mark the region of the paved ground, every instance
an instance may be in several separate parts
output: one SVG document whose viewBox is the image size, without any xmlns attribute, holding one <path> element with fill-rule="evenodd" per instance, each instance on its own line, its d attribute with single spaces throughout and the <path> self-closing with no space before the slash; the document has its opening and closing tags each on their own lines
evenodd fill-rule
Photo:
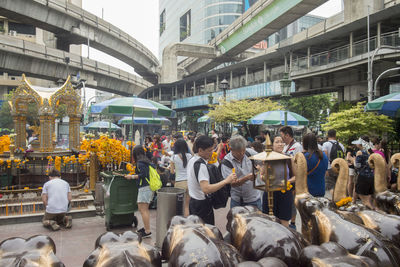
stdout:
<svg viewBox="0 0 400 267">
<path fill-rule="evenodd" d="M 104 224 L 105 219 L 99 216 L 86 218 L 74 219 L 72 229 L 65 229 L 55 232 L 43 227 L 41 223 L 25 223 L 10 225 L 6 225 L 0 226 L 0 242 L 11 237 L 18 237 L 27 238 L 34 235 L 41 234 L 50 236 L 55 241 L 56 247 L 56 254 L 61 261 L 68 267 L 75 267 L 82 266 L 84 261 L 94 249 L 95 241 L 99 235 L 107 231 Z M 223 234 L 225 233 L 226 221 L 226 216 L 228 208 L 217 210 L 215 217 L 216 224 Z M 155 246 L 156 241 L 156 210 L 150 210 L 151 220 L 151 230 L 153 234 L 151 239 L 144 239 L 144 242 Z M 130 227 L 125 227 L 121 228 L 113 229 L 113 232 L 118 233 L 130 230 L 134 231 L 137 229 Z M 140 215 L 137 211 L 136 216 L 138 217 L 139 223 L 138 228 L 143 227 Z"/>
</svg>

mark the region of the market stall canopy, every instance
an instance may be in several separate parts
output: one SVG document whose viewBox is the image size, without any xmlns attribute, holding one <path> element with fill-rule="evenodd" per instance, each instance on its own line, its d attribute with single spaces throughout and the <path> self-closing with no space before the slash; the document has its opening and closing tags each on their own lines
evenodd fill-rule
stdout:
<svg viewBox="0 0 400 267">
<path fill-rule="evenodd" d="M 143 117 L 151 117 L 158 116 L 171 117 L 175 117 L 175 112 L 171 109 L 161 104 L 151 100 L 135 97 L 122 97 L 120 98 L 115 98 L 96 104 L 92 105 L 90 109 L 91 113 L 113 114 L 116 115 L 129 115 Z"/>
<path fill-rule="evenodd" d="M 121 129 L 118 125 L 111 123 L 107 121 L 98 121 L 90 123 L 85 126 L 84 127 L 85 130 L 94 130 L 103 129 L 115 131 L 116 130 Z"/>
<path fill-rule="evenodd" d="M 276 110 L 274 111 L 270 111 L 262 113 L 259 114 L 255 116 L 248 120 L 248 124 L 261 125 L 284 125 L 285 123 L 285 112 L 287 112 L 287 125 L 293 126 L 297 126 L 302 125 L 307 126 L 309 122 L 309 120 L 298 114 L 293 112 L 280 110 Z"/>
<path fill-rule="evenodd" d="M 383 114 L 392 117 L 400 117 L 399 108 L 400 110 L 400 93 L 398 92 L 394 93 L 383 96 L 372 101 L 367 103 L 365 107 L 366 112 L 367 111 L 375 111 L 381 114 Z"/>
<path fill-rule="evenodd" d="M 168 119 L 164 117 L 154 117 L 150 118 L 142 117 L 135 117 L 137 116 L 133 117 L 133 123 L 136 125 L 171 125 L 171 121 Z M 128 116 L 127 116 L 125 117 L 124 117 L 118 121 L 118 124 L 132 124 L 132 117 Z"/>
</svg>

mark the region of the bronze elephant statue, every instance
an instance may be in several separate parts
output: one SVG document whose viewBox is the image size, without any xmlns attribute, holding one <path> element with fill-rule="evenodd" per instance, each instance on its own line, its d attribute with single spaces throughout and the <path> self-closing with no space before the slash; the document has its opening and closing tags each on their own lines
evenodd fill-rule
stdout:
<svg viewBox="0 0 400 267">
<path fill-rule="evenodd" d="M 296 179 L 296 193 L 295 204 L 301 216 L 303 234 L 313 245 L 320 245 L 327 242 L 336 242 L 342 246 L 351 253 L 356 255 L 369 257 L 373 260 L 380 266 L 400 266 L 400 249 L 395 246 L 395 244 L 374 230 L 365 227 L 357 223 L 350 222 L 337 212 L 335 204 L 331 201 L 325 198 L 311 196 L 308 191 L 307 182 L 307 177 L 306 160 L 302 152 L 295 155 Z"/>
<path fill-rule="evenodd" d="M 348 266 L 359 267 L 378 267 L 378 265 L 371 259 L 367 257 L 350 254 L 347 250 L 338 244 L 334 242 L 327 242 L 320 246 L 312 245 L 307 247 L 302 251 L 299 263 L 299 266 L 304 267 L 327 267 L 325 266 L 336 267 Z"/>
<path fill-rule="evenodd" d="M 375 170 L 379 170 L 380 175 L 378 185 L 375 181 L 375 189 L 376 195 L 375 197 L 378 208 L 390 214 L 400 215 L 400 177 L 397 177 L 397 192 L 394 192 L 387 190 L 387 182 L 385 173 L 386 167 L 380 162 L 377 164 L 372 164 L 373 167 L 375 167 Z M 391 162 L 394 167 L 400 168 L 400 153 L 395 153 L 391 158 Z M 400 176 L 400 171 L 398 174 Z"/>
<path fill-rule="evenodd" d="M 361 204 L 350 203 L 347 204 L 338 208 L 338 213 L 342 215 L 347 220 L 351 222 L 361 224 L 367 228 L 377 231 L 393 242 L 400 248 L 400 216 L 386 214 L 385 212 L 371 210 Z M 348 175 L 348 164 L 344 159 L 338 158 L 332 162 L 332 167 L 338 174 L 338 178 L 335 186 L 334 197 L 334 202 L 336 203 L 347 196 L 346 191 L 346 187 L 349 176 Z M 386 176 L 380 174 L 379 170 L 376 169 L 374 178 L 376 183 L 381 184 L 385 182 L 381 180 Z M 383 159 L 380 155 L 376 159 L 375 155 L 371 158 L 371 162 L 382 161 Z M 380 188 L 377 184 L 376 187 Z"/>
<path fill-rule="evenodd" d="M 198 216 L 192 215 L 186 218 L 179 216 L 175 216 L 171 219 L 167 233 L 162 246 L 162 253 L 163 259 L 168 260 L 168 265 L 171 266 L 228 266 L 235 266 L 242 261 L 242 257 L 234 247 L 224 241 L 221 233 L 218 228 L 212 225 L 205 224 Z"/>
<path fill-rule="evenodd" d="M 19 238 L 20 237 L 9 238 L 5 240 L 0 243 L 0 266 L 15 267 L 20 267 L 24 266 L 28 267 L 32 266 L 49 267 L 62 267 L 66 266 L 55 256 L 56 251 L 56 247 L 54 241 L 50 237 L 42 235 L 36 235 L 27 239 Z"/>
<path fill-rule="evenodd" d="M 302 249 L 309 244 L 300 234 L 293 230 L 278 223 L 276 218 L 262 213 L 256 208 L 252 206 L 234 207 L 228 212 L 227 219 L 227 230 L 230 234 L 232 243 L 239 251 L 245 260 L 257 261 L 266 257 L 274 257 L 278 258 L 284 262 L 289 266 L 296 266 Z"/>
<path fill-rule="evenodd" d="M 258 262 L 250 261 L 246 261 L 238 264 L 237 267 L 287 267 L 286 263 L 279 259 L 274 257 L 268 257 L 260 259 Z"/>
<path fill-rule="evenodd" d="M 134 266 L 150 266 L 161 267 L 161 256 L 157 249 L 150 245 L 143 243 L 140 236 L 130 231 L 125 231 L 122 235 L 118 235 L 112 232 L 106 232 L 98 237 L 95 243 L 95 249 L 84 262 L 83 267 L 95 267 Z"/>
</svg>

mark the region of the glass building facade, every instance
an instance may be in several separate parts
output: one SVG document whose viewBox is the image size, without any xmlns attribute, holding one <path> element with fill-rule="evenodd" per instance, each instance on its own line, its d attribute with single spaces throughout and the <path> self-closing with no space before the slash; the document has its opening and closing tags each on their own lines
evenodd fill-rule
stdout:
<svg viewBox="0 0 400 267">
<path fill-rule="evenodd" d="M 221 32 L 235 20 L 244 12 L 244 5 L 246 0 L 177 0 L 173 1 L 167 0 L 159 0 L 160 29 L 159 46 L 159 58 L 161 61 L 163 49 L 168 45 L 172 43 L 182 42 L 200 44 L 206 44 Z"/>
</svg>

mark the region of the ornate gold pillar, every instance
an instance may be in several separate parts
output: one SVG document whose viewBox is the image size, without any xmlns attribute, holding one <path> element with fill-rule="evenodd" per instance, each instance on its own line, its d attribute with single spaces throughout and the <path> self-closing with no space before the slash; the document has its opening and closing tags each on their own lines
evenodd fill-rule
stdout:
<svg viewBox="0 0 400 267">
<path fill-rule="evenodd" d="M 26 117 L 27 116 L 19 114 L 21 115 L 13 115 L 13 117 L 15 132 L 16 136 L 15 137 L 15 147 L 18 148 L 26 148 Z"/>
<path fill-rule="evenodd" d="M 80 121 L 81 115 L 69 115 L 69 149 L 78 149 L 79 151 L 80 143 Z"/>
<path fill-rule="evenodd" d="M 54 118 L 54 116 L 49 114 L 43 114 L 39 116 L 40 122 L 40 151 L 45 152 L 51 152 L 53 147 L 52 142 L 52 125 Z"/>
<path fill-rule="evenodd" d="M 51 128 L 51 143 L 52 151 L 56 150 L 55 149 L 55 145 L 57 140 L 56 141 L 55 128 L 55 116 L 52 117 Z"/>
</svg>

